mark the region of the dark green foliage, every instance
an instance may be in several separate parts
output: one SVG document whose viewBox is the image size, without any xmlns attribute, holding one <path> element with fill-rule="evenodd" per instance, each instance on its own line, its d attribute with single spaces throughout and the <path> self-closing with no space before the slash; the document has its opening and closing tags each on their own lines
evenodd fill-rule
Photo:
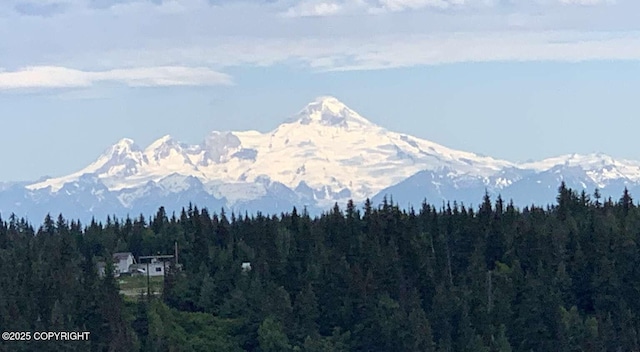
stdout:
<svg viewBox="0 0 640 352">
<path fill-rule="evenodd" d="M 287 352 L 292 350 L 289 340 L 280 322 L 276 319 L 268 315 L 259 327 L 258 332 L 258 339 L 261 352 Z"/>
<path fill-rule="evenodd" d="M 153 218 L 108 219 L 104 224 L 94 221 L 84 228 L 77 222 L 48 216 L 38 230 L 15 216 L 0 221 L 0 325 L 5 331 L 90 330 L 90 342 L 59 341 L 37 345 L 21 342 L 0 345 L 13 351 L 334 351 L 470 351 L 505 352 L 553 351 L 635 351 L 640 349 L 640 246 L 640 211 L 626 189 L 619 201 L 602 200 L 597 189 L 592 198 L 560 185 L 555 206 L 517 208 L 498 197 L 493 204 L 487 193 L 476 210 L 454 202 L 437 207 L 424 203 L 419 211 L 403 210 L 386 199 L 379 208 L 367 201 L 361 211 L 351 201 L 343 211 L 337 205 L 324 215 L 313 219 L 304 211 L 277 216 L 212 214 L 191 204 L 178 215 L 167 215 L 162 207 Z M 181 270 L 171 267 L 165 279 L 161 298 L 139 297 L 136 303 L 126 302 L 119 293 L 118 279 L 113 277 L 108 260 L 105 277 L 99 277 L 95 263 L 117 251 L 131 251 L 136 256 L 173 252 L 175 243 L 179 245 Z M 242 270 L 243 262 L 251 262 L 251 270 Z"/>
<path fill-rule="evenodd" d="M 148 317 L 148 337 L 145 343 L 149 351 L 173 351 L 196 352 L 223 351 L 227 352 L 242 351 L 237 342 L 231 337 L 232 331 L 236 325 L 234 321 L 220 319 L 205 313 L 190 313 L 177 311 L 168 307 L 160 301 L 152 300 L 149 306 Z"/>
</svg>

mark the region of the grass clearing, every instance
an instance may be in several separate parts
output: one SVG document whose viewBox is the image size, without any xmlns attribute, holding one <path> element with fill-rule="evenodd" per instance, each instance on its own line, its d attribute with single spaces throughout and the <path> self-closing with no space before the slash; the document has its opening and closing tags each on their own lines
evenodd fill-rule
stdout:
<svg viewBox="0 0 640 352">
<path fill-rule="evenodd" d="M 142 291 L 145 295 L 147 292 L 147 275 L 141 275 L 139 276 L 122 276 L 117 279 L 120 289 L 120 293 L 125 295 L 127 297 L 135 297 L 139 296 Z M 149 287 L 152 294 L 159 295 L 162 291 L 164 276 L 150 276 L 149 279 Z"/>
</svg>

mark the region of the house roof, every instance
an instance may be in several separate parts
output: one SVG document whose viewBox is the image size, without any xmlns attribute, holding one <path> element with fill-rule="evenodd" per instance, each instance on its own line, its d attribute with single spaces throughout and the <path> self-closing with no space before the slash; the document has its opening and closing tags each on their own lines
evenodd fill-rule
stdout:
<svg viewBox="0 0 640 352">
<path fill-rule="evenodd" d="M 125 260 L 130 256 L 132 256 L 132 253 L 130 252 L 119 252 L 113 254 L 113 258 L 117 260 Z"/>
</svg>

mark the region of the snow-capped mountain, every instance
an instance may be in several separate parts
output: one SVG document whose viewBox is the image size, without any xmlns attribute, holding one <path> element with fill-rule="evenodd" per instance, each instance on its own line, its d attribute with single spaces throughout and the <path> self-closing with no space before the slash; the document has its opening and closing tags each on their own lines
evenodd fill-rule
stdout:
<svg viewBox="0 0 640 352">
<path fill-rule="evenodd" d="M 590 195 L 598 188 L 602 196 L 618 199 L 626 187 L 632 195 L 640 193 L 640 162 L 614 159 L 607 155 L 598 153 L 596 154 L 581 155 L 573 154 L 550 158 L 535 162 L 522 163 L 513 168 L 508 168 L 482 181 L 478 176 L 475 182 L 461 187 L 440 173 L 422 171 L 399 183 L 386 188 L 372 199 L 374 203 L 380 201 L 385 197 L 393 197 L 394 201 L 402 205 L 418 206 L 426 198 L 433 202 L 454 200 L 468 204 L 477 204 L 482 200 L 478 196 L 486 191 L 495 196 L 499 193 L 503 199 L 513 200 L 515 204 L 524 205 L 537 204 L 542 205 L 554 203 L 558 187 L 562 181 L 569 187 L 578 191 L 584 190 Z"/>
<path fill-rule="evenodd" d="M 610 183 L 622 180 L 631 184 L 640 183 L 640 162 L 627 160 L 615 159 L 607 155 L 600 153 L 595 154 L 581 155 L 574 154 L 567 155 L 546 159 L 538 162 L 524 163 L 519 166 L 523 168 L 535 170 L 541 172 L 548 171 L 553 169 L 557 170 L 565 168 L 577 168 L 585 171 L 589 179 L 601 188 L 605 188 Z"/>
<path fill-rule="evenodd" d="M 424 139 L 390 131 L 369 121 L 333 97 L 320 97 L 268 133 L 254 131 L 232 132 L 212 131 L 197 145 L 189 145 L 176 141 L 167 134 L 143 149 L 126 137 L 109 147 L 96 161 L 79 171 L 63 177 L 41 179 L 36 183 L 0 186 L 0 212 L 26 212 L 36 217 L 44 216 L 44 212 L 63 213 L 73 217 L 137 214 L 142 211 L 148 214 L 161 206 L 176 210 L 190 202 L 210 208 L 224 207 L 232 210 L 270 213 L 290 210 L 294 206 L 305 206 L 311 211 L 327 208 L 335 202 L 358 201 L 373 197 L 374 201 L 385 195 L 393 196 L 395 202 L 417 205 L 426 197 L 430 201 L 455 200 L 478 202 L 485 190 L 526 202 L 551 203 L 560 180 L 567 180 L 592 191 L 595 187 L 620 193 L 625 185 L 630 188 L 640 185 L 640 162 L 617 160 L 602 154 L 561 156 L 540 161 L 519 164 L 452 149 Z"/>
</svg>

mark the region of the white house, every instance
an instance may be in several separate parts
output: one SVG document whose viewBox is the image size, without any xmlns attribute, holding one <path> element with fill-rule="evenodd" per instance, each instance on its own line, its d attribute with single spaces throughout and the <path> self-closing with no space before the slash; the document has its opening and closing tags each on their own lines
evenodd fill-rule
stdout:
<svg viewBox="0 0 640 352">
<path fill-rule="evenodd" d="M 135 259 L 132 253 L 128 252 L 113 253 L 113 260 L 114 270 L 117 276 L 123 273 L 130 273 L 129 269 L 132 264 L 135 264 Z"/>
<path fill-rule="evenodd" d="M 113 273 L 114 277 L 118 277 L 122 274 L 130 273 L 129 268 L 136 262 L 134 257 L 132 253 L 128 252 L 119 252 L 112 255 L 113 261 L 112 259 L 113 267 Z M 104 261 L 101 261 L 97 263 L 98 274 L 103 277 L 105 273 L 105 269 L 106 265 Z"/>
</svg>

